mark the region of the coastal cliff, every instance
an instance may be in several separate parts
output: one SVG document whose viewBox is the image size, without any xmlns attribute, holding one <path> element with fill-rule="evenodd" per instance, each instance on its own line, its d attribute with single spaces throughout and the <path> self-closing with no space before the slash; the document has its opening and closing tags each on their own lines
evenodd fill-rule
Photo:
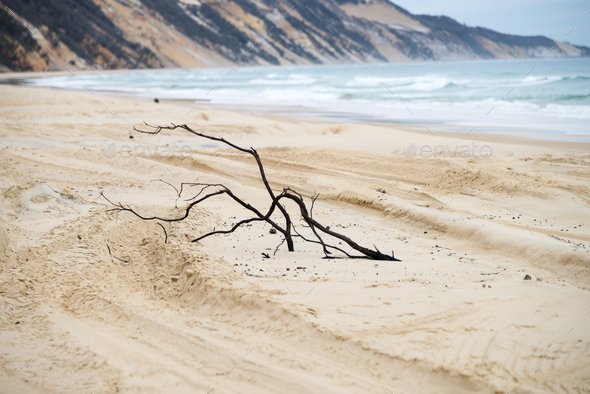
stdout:
<svg viewBox="0 0 590 394">
<path fill-rule="evenodd" d="M 414 15 L 386 0 L 289 0 L 168 0 L 0 0 L 0 71 L 118 69 L 274 65 L 341 64 L 422 61 L 455 61 L 485 59 L 517 59 L 546 57 L 557 58 L 590 56 L 590 48 L 577 46 L 540 36 L 529 37 L 504 34 L 481 27 L 468 27 L 446 16 Z"/>
</svg>

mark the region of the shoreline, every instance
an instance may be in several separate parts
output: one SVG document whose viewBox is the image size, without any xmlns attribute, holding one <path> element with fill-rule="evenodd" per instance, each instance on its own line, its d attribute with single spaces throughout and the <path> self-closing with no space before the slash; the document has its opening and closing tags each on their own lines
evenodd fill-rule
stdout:
<svg viewBox="0 0 590 394">
<path fill-rule="evenodd" d="M 181 88 L 179 90 L 169 89 L 156 93 L 131 89 L 127 90 L 99 89 L 100 84 L 91 85 L 93 78 L 83 84 L 79 82 L 61 82 L 64 86 L 70 84 L 70 87 L 46 87 L 74 91 L 84 91 L 88 82 L 93 93 L 129 97 L 135 97 L 147 100 L 157 98 L 162 101 L 171 102 L 192 107 L 196 104 L 211 109 L 239 112 L 244 114 L 285 117 L 310 121 L 383 125 L 391 127 L 406 126 L 420 126 L 440 134 L 458 137 L 464 131 L 473 134 L 494 134 L 505 140 L 512 138 L 560 142 L 590 143 L 590 135 L 580 128 L 583 117 L 566 117 L 561 120 L 562 111 L 583 111 L 579 105 L 571 108 L 567 106 L 545 111 L 534 106 L 527 112 L 527 101 L 517 102 L 523 113 L 505 106 L 512 101 L 495 103 L 496 98 L 490 96 L 489 108 L 481 98 L 473 102 L 442 102 L 436 105 L 438 93 L 433 94 L 430 101 L 416 102 L 418 112 L 410 105 L 395 101 L 379 109 L 373 109 L 369 103 L 347 104 L 346 100 L 307 105 L 296 100 L 280 105 L 268 100 L 260 100 L 255 104 L 243 104 L 249 100 L 244 97 L 235 102 L 221 93 L 214 98 L 209 98 L 202 92 L 198 98 Z M 32 78 L 49 78 L 55 76 L 70 76 L 69 72 L 61 72 L 50 74 L 37 72 L 27 75 L 16 73 L 8 75 L 0 75 L 0 83 L 37 87 L 35 83 L 23 83 Z M 222 70 L 203 68 L 205 69 L 165 69 L 90 71 L 79 74 L 88 75 L 130 74 L 156 71 L 166 73 L 201 72 L 207 70 Z M 488 118 L 487 114 L 499 104 L 502 111 L 498 116 Z M 284 67 L 262 67 L 266 70 L 284 70 Z M 305 69 L 307 67 L 290 67 L 292 71 Z M 133 85 L 125 84 L 127 79 L 123 78 L 121 86 Z M 386 68 L 392 64 L 375 64 Z M 425 61 L 424 66 L 428 67 L 433 63 Z M 310 71 L 310 78 L 319 78 Z M 244 67 L 243 70 L 255 70 L 260 69 Z M 537 61 L 534 59 L 521 59 L 525 61 Z M 498 60 L 504 62 L 512 63 L 514 61 Z M 171 77 L 166 77 L 162 80 L 168 81 Z M 461 64 L 466 62 L 451 62 Z M 415 118 L 414 111 L 419 117 Z M 317 69 L 311 66 L 310 70 Z M 411 116 L 406 110 L 412 112 Z M 475 63 L 487 63 L 481 61 Z"/>
<path fill-rule="evenodd" d="M 394 129 L 401 127 L 413 132 L 426 135 L 433 130 L 440 132 L 440 136 L 453 138 L 486 142 L 499 142 L 507 144 L 528 145 L 543 147 L 555 146 L 564 149 L 576 150 L 581 149 L 590 151 L 590 142 L 587 137 L 583 140 L 576 140 L 581 136 L 573 135 L 561 135 L 562 139 L 551 139 L 546 136 L 557 137 L 557 133 L 539 130 L 533 128 L 481 127 L 469 133 L 470 137 L 466 138 L 462 132 L 436 130 L 436 126 L 466 131 L 470 129 L 466 126 L 454 125 L 447 120 L 379 120 L 377 116 L 362 114 L 351 115 L 344 112 L 326 108 L 322 109 L 307 107 L 300 105 L 280 105 L 220 103 L 212 103 L 210 99 L 160 98 L 147 96 L 138 92 L 125 92 L 109 90 L 93 90 L 92 94 L 116 97 L 122 97 L 150 102 L 156 98 L 162 103 L 169 103 L 187 108 L 208 109 L 239 113 L 246 115 L 266 117 L 270 119 L 315 122 L 331 124 L 346 123 L 363 124 Z M 3 83 L 0 74 L 0 85 L 15 86 L 36 89 L 49 89 L 58 91 L 79 92 L 86 92 L 82 89 L 73 89 L 53 87 L 40 87 L 19 83 L 13 79 Z M 506 135 L 511 132 L 517 132 L 519 135 Z"/>
</svg>

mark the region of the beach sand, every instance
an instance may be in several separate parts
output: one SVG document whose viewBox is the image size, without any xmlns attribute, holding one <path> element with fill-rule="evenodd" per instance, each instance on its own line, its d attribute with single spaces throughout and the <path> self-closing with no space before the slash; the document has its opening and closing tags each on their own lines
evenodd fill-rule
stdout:
<svg viewBox="0 0 590 394">
<path fill-rule="evenodd" d="M 590 199 L 590 152 L 589 145 L 506 138 L 489 134 L 432 135 L 425 128 L 407 125 L 372 125 L 250 115 L 181 104 L 69 91 L 0 86 L 0 307 L 0 392 L 5 393 L 351 393 L 590 393 Z M 260 152 L 272 189 L 295 188 L 307 198 L 319 192 L 313 217 L 363 245 L 394 253 L 401 263 L 355 259 L 324 259 L 319 247 L 296 238 L 294 253 L 287 252 L 284 245 L 274 254 L 281 237 L 266 224 L 255 223 L 231 233 L 191 243 L 197 236 L 247 217 L 249 213 L 225 197 L 213 198 L 195 208 L 187 220 L 166 225 L 168 244 L 161 227 L 125 212 L 113 212 L 101 192 L 113 201 L 131 205 L 142 214 L 176 216 L 182 213 L 173 188 L 155 179 L 178 185 L 182 182 L 222 183 L 263 211 L 271 204 L 252 157 L 176 130 L 158 135 L 131 134 L 128 130 L 143 123 L 188 125 Z M 472 141 L 494 148 L 490 158 L 406 157 L 402 152 L 405 145 L 472 145 Z M 184 147 L 184 157 L 134 156 L 104 154 L 108 144 L 146 146 L 160 153 L 171 143 Z M 300 231 L 307 234 L 294 204 L 286 203 Z"/>
</svg>

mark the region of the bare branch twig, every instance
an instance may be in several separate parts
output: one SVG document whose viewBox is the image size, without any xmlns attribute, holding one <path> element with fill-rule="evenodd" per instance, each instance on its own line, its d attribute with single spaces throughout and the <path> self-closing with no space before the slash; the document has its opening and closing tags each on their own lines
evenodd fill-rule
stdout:
<svg viewBox="0 0 590 394">
<path fill-rule="evenodd" d="M 168 237 L 167 232 L 163 225 L 161 223 L 157 222 L 157 223 L 163 230 L 165 234 L 165 243 L 167 243 L 167 239 Z"/>
<path fill-rule="evenodd" d="M 305 241 L 320 244 L 326 257 L 331 257 L 332 252 L 327 249 L 337 250 L 350 258 L 369 258 L 379 260 L 400 261 L 394 257 L 393 251 L 391 256 L 381 253 L 374 244 L 374 250 L 361 246 L 346 236 L 331 230 L 317 221 L 313 217 L 313 209 L 319 194 L 315 193 L 311 196 L 310 210 L 308 210 L 303 197 L 300 193 L 290 188 L 284 188 L 280 195 L 275 195 L 267 179 L 260 157 L 254 148 L 247 149 L 238 146 L 220 137 L 209 136 L 193 129 L 186 125 L 154 126 L 145 123 L 150 130 L 141 130 L 134 127 L 137 132 L 149 134 L 157 134 L 164 130 L 182 129 L 200 137 L 223 143 L 239 151 L 252 155 L 256 162 L 264 186 L 271 198 L 271 205 L 266 214 L 239 198 L 228 188 L 222 184 L 194 183 L 182 183 L 179 189 L 167 182 L 160 179 L 158 180 L 171 186 L 175 189 L 177 196 L 177 202 L 186 187 L 190 191 L 189 186 L 201 186 L 200 192 L 187 200 L 188 204 L 184 209 L 184 213 L 175 218 L 147 217 L 140 214 L 128 205 L 124 206 L 120 203 L 114 203 L 102 194 L 107 201 L 116 207 L 109 211 L 129 211 L 143 220 L 157 220 L 165 222 L 173 222 L 185 220 L 193 207 L 210 198 L 221 195 L 227 195 L 241 206 L 253 213 L 254 217 L 242 220 L 233 225 L 231 229 L 212 231 L 195 238 L 192 242 L 197 242 L 212 235 L 232 233 L 242 225 L 258 221 L 264 221 L 268 223 L 281 233 L 284 237 L 275 250 L 274 255 L 285 241 L 290 252 L 294 250 L 292 230 Z M 289 199 L 299 206 L 302 219 L 312 231 L 317 241 L 308 239 L 297 231 L 286 209 L 280 202 L 284 199 Z M 341 248 L 325 243 L 320 232 L 345 242 L 353 249 L 363 254 L 363 256 L 352 256 Z M 271 219 L 275 209 L 279 210 L 285 220 L 284 228 Z M 164 229 L 167 243 L 167 233 L 162 223 L 157 223 Z M 213 188 L 217 188 L 209 192 L 205 191 Z"/>
<path fill-rule="evenodd" d="M 106 245 L 107 247 L 110 255 L 115 258 L 121 261 L 122 262 L 127 263 L 130 261 L 128 260 L 122 259 L 112 254 L 111 251 L 110 247 L 107 243 Z"/>
</svg>

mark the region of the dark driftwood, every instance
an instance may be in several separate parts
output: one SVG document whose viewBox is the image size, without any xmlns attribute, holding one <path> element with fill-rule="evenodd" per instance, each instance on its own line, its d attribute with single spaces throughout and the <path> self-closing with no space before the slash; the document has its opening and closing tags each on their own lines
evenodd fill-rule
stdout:
<svg viewBox="0 0 590 394">
<path fill-rule="evenodd" d="M 122 262 L 127 263 L 129 262 L 129 260 L 123 259 L 116 256 L 112 254 L 110 247 L 107 243 L 106 245 L 107 247 L 110 255 L 115 258 Z"/>
<path fill-rule="evenodd" d="M 164 130 L 182 129 L 200 137 L 223 143 L 239 151 L 250 154 L 256 161 L 263 184 L 271 199 L 271 205 L 265 214 L 260 211 L 234 194 L 230 189 L 221 184 L 193 183 L 182 183 L 179 189 L 166 181 L 158 180 L 173 187 L 177 194 L 177 203 L 185 188 L 192 192 L 188 186 L 195 186 L 200 187 L 200 191 L 192 197 L 186 200 L 188 204 L 181 215 L 175 218 L 147 217 L 140 214 L 131 207 L 110 201 L 107 197 L 103 195 L 106 200 L 116 207 L 111 211 L 125 211 L 130 212 L 143 220 L 157 220 L 165 222 L 173 222 L 185 220 L 193 207 L 210 198 L 221 195 L 226 195 L 244 208 L 252 212 L 254 217 L 242 220 L 226 230 L 214 230 L 196 238 L 191 242 L 198 242 L 212 235 L 232 233 L 242 225 L 258 221 L 263 221 L 268 223 L 283 235 L 283 239 L 275 251 L 286 241 L 289 252 L 294 250 L 293 237 L 297 236 L 307 242 L 320 244 L 327 259 L 333 256 L 331 250 L 339 251 L 350 258 L 368 258 L 377 260 L 400 261 L 394 257 L 393 251 L 391 255 L 381 253 L 375 246 L 375 250 L 361 246 L 346 236 L 331 230 L 317 221 L 313 217 L 313 206 L 319 195 L 315 194 L 311 198 L 311 204 L 309 212 L 301 194 L 289 188 L 285 188 L 279 195 L 275 195 L 266 177 L 263 165 L 259 156 L 254 148 L 246 149 L 238 146 L 220 137 L 209 136 L 193 129 L 186 125 L 154 126 L 146 125 L 150 130 L 133 129 L 138 132 L 148 134 L 157 134 Z M 301 216 L 317 240 L 305 238 L 296 229 L 287 210 L 280 202 L 285 199 L 290 200 L 299 206 Z M 341 248 L 326 243 L 320 233 L 339 239 L 349 245 L 351 249 L 347 252 Z M 284 227 L 272 220 L 271 216 L 278 208 L 285 221 Z M 362 256 L 349 255 L 352 250 L 362 253 Z"/>
<path fill-rule="evenodd" d="M 165 228 L 161 223 L 157 222 L 157 223 L 163 230 L 165 234 L 165 243 L 167 243 L 167 239 L 168 237 L 167 232 Z"/>
</svg>

